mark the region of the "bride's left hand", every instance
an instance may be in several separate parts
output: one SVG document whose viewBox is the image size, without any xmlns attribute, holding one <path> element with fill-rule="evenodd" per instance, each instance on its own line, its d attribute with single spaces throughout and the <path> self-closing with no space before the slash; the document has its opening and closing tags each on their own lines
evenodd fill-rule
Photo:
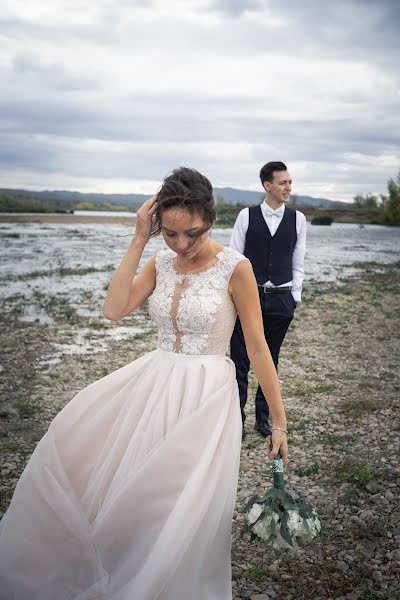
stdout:
<svg viewBox="0 0 400 600">
<path fill-rule="evenodd" d="M 283 461 L 286 465 L 288 462 L 288 450 L 287 435 L 285 432 L 278 430 L 274 430 L 272 433 L 272 449 L 268 454 L 268 459 L 270 460 L 274 459 L 276 455 L 280 452 Z M 266 437 L 267 447 L 271 447 L 271 436 Z"/>
</svg>

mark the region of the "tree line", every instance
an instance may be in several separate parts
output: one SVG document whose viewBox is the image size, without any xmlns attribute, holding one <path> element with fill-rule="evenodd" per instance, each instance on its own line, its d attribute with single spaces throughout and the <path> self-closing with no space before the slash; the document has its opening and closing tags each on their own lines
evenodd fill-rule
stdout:
<svg viewBox="0 0 400 600">
<path fill-rule="evenodd" d="M 132 205 L 128 206 L 120 206 L 108 203 L 101 203 L 85 201 L 77 202 L 53 199 L 44 200 L 34 197 L 15 195 L 8 193 L 0 193 L 0 212 L 22 212 L 33 213 L 70 212 L 81 209 L 92 210 L 117 210 L 134 211 L 137 207 Z M 379 222 L 392 225 L 400 225 L 400 170 L 397 177 L 389 179 L 387 186 L 387 194 L 374 195 L 370 193 L 366 194 L 357 194 L 354 198 L 352 208 L 375 211 L 380 216 Z M 222 226 L 232 226 L 239 211 L 243 206 L 239 204 L 235 205 L 226 204 L 222 195 L 217 195 L 216 200 L 218 223 Z M 290 200 L 292 207 L 297 208 L 297 196 L 293 195 Z M 260 194 L 260 203 L 264 196 Z"/>
<path fill-rule="evenodd" d="M 354 207 L 358 209 L 377 209 L 381 214 L 383 223 L 393 225 L 400 225 L 400 170 L 396 178 L 390 178 L 387 185 L 387 194 L 380 194 L 379 197 L 373 194 L 358 194 L 354 196 L 353 203 Z"/>
<path fill-rule="evenodd" d="M 43 200 L 35 197 L 15 195 L 8 193 L 0 193 L 0 213 L 5 213 L 9 212 L 14 213 L 59 213 L 71 212 L 73 208 L 72 202 L 62 202 L 55 200 Z"/>
</svg>

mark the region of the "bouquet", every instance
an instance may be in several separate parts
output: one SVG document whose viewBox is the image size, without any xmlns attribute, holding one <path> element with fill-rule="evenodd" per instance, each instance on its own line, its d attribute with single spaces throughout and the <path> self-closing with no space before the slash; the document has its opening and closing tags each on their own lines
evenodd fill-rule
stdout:
<svg viewBox="0 0 400 600">
<path fill-rule="evenodd" d="M 300 499 L 300 496 L 291 489 L 285 486 L 283 474 L 284 470 L 283 461 L 279 452 L 271 464 L 275 486 L 263 496 L 254 496 L 249 500 L 244 509 L 246 513 L 247 525 L 251 533 L 251 540 L 259 537 L 265 541 L 269 546 L 277 549 L 297 546 L 299 541 L 305 543 L 310 541 L 321 531 L 321 525 L 316 512 L 309 504 Z"/>
</svg>

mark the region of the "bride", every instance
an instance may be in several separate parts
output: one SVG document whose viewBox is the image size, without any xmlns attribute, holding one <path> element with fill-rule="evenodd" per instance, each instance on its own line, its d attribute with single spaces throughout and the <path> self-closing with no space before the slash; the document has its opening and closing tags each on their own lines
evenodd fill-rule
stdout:
<svg viewBox="0 0 400 600">
<path fill-rule="evenodd" d="M 158 328 L 158 348 L 84 389 L 56 416 L 29 461 L 17 485 L 11 504 L 0 524 L 0 599 L 7 600 L 231 600 L 231 530 L 239 468 L 242 423 L 234 365 L 225 354 L 238 312 L 243 328 L 249 357 L 268 402 L 273 421 L 273 449 L 267 454 L 270 460 L 279 451 L 287 461 L 286 419 L 275 369 L 264 337 L 257 288 L 249 260 L 209 237 L 215 217 L 212 187 L 207 178 L 190 168 L 178 168 L 165 179 L 158 194 L 145 202 L 137 213 L 135 234 L 110 283 L 103 307 L 106 318 L 119 321 L 149 299 L 149 311 Z M 142 253 L 152 234 L 161 232 L 168 248 L 159 252 L 137 272 Z"/>
</svg>

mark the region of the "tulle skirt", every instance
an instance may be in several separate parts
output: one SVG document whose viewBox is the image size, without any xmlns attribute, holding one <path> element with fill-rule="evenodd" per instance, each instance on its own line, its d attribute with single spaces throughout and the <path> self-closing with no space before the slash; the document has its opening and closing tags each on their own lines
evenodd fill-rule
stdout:
<svg viewBox="0 0 400 600">
<path fill-rule="evenodd" d="M 0 524 L 0 600 L 231 600 L 231 526 L 238 478 L 241 436 L 241 419 L 234 364 L 223 355 L 182 355 L 157 349 L 85 388 L 57 415 L 31 457 L 19 481 L 9 508 Z"/>
</svg>

